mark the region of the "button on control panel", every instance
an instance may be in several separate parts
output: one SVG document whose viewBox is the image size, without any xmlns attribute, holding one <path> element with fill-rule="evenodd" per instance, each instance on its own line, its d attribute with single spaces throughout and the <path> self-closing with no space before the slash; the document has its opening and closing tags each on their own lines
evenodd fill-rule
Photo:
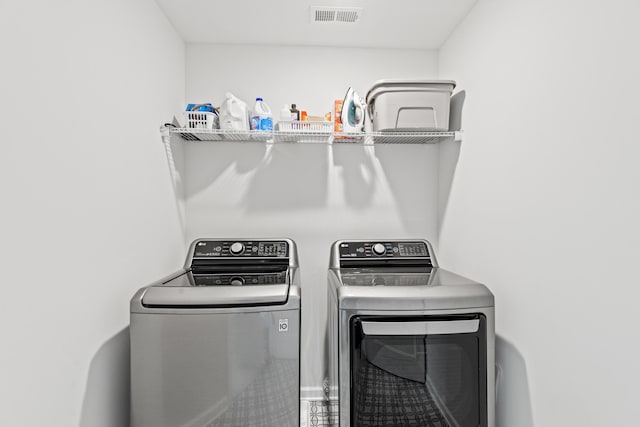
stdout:
<svg viewBox="0 0 640 427">
<path fill-rule="evenodd" d="M 398 251 L 397 251 L 400 256 L 418 256 L 420 257 L 429 255 L 425 243 L 398 243 L 397 246 Z"/>
<path fill-rule="evenodd" d="M 287 247 L 286 242 L 259 242 L 257 252 L 258 256 L 278 256 L 276 257 L 286 256 L 287 252 Z"/>
<path fill-rule="evenodd" d="M 200 258 L 236 257 L 245 258 L 287 258 L 289 255 L 289 249 L 287 241 L 263 241 L 241 240 L 232 241 L 212 240 L 204 240 L 196 243 L 193 258 Z"/>
</svg>

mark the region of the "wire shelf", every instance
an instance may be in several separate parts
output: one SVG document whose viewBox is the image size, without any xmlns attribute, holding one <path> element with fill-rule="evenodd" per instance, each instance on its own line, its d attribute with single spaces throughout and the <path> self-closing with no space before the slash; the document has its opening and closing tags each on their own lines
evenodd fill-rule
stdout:
<svg viewBox="0 0 640 427">
<path fill-rule="evenodd" d="M 301 143 L 324 144 L 330 143 L 332 133 L 323 131 L 301 131 L 297 132 L 293 131 L 273 131 L 273 143 Z"/>
<path fill-rule="evenodd" d="M 456 137 L 456 132 L 374 132 L 366 134 L 370 143 L 377 144 L 434 144 L 450 138 L 458 140 L 460 139 Z"/>
<path fill-rule="evenodd" d="M 174 128 L 171 133 L 179 136 L 186 141 L 226 141 L 241 142 L 323 144 L 361 144 L 365 145 L 388 144 L 433 144 L 448 140 L 462 141 L 462 132 L 369 132 L 365 133 L 351 132 L 299 131 L 241 131 L 212 129 Z"/>
</svg>

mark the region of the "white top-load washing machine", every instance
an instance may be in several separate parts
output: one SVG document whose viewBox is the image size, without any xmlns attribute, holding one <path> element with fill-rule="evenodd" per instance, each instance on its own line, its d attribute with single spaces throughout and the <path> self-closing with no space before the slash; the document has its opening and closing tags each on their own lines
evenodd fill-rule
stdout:
<svg viewBox="0 0 640 427">
<path fill-rule="evenodd" d="M 472 427 L 495 427 L 494 328 L 494 296 L 484 285 L 439 268 L 430 243 L 424 240 L 375 240 L 365 241 L 343 240 L 332 245 L 328 280 L 329 320 L 327 342 L 329 350 L 327 392 L 331 401 L 339 400 L 339 423 L 340 427 L 385 426 Z"/>
<path fill-rule="evenodd" d="M 191 245 L 184 268 L 172 275 L 138 291 L 131 300 L 131 427 L 184 427 L 299 426 L 300 296 L 297 251 L 291 239 L 200 239 Z"/>
</svg>

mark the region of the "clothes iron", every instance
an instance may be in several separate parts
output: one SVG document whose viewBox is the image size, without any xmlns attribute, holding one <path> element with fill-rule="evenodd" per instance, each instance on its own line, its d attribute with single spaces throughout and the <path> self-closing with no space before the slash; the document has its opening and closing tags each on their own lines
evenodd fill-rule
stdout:
<svg viewBox="0 0 640 427">
<path fill-rule="evenodd" d="M 344 132 L 360 132 L 364 131 L 365 116 L 366 110 L 366 103 L 364 99 L 358 95 L 352 87 L 349 87 L 344 99 L 341 114 L 341 124 L 342 122 Z"/>
</svg>

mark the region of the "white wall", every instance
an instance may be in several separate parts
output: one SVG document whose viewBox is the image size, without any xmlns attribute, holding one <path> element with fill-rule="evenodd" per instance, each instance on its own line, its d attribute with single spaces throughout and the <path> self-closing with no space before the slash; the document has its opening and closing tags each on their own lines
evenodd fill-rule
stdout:
<svg viewBox="0 0 640 427">
<path fill-rule="evenodd" d="M 592 426 L 635 425 L 640 415 L 637 387 L 640 380 L 637 307 L 640 292 L 635 268 L 640 245 L 640 204 L 638 196 L 640 147 L 634 128 L 640 118 L 638 103 L 640 97 L 638 44 L 640 5 L 626 1 L 525 1 L 481 0 L 444 46 L 439 55 L 440 77 L 453 78 L 468 91 L 464 115 L 465 140 L 457 153 L 453 145 L 442 149 L 445 159 L 459 157 L 440 232 L 439 257 L 443 266 L 487 283 L 496 294 L 498 332 L 502 341 L 499 358 L 509 354 L 518 360 L 505 362 L 505 384 L 498 412 L 500 427 L 527 426 Z"/>
<path fill-rule="evenodd" d="M 0 81 L 3 152 L 0 165 L 2 208 L 0 252 L 2 285 L 0 373 L 0 426 L 128 426 L 128 301 L 137 288 L 180 267 L 185 249 L 166 157 L 157 128 L 184 105 L 184 45 L 153 1 L 37 1 L 3 2 L 0 12 L 0 44 L 3 55 Z"/>
<path fill-rule="evenodd" d="M 330 244 L 340 238 L 423 237 L 437 239 L 437 212 L 438 146 L 378 146 L 374 147 L 281 144 L 268 147 L 262 144 L 191 143 L 186 146 L 184 175 L 188 240 L 200 237 L 291 237 L 298 243 L 303 285 L 302 374 L 303 396 L 318 396 L 323 377 L 324 334 L 326 317 L 326 276 Z M 386 78 L 435 78 L 437 70 L 436 52 L 421 50 L 397 50 L 206 45 L 187 45 L 187 101 L 220 103 L 225 92 L 230 91 L 248 102 L 261 95 L 276 113 L 284 103 L 294 103 L 311 114 L 320 115 L 332 109 L 334 99 L 341 99 L 351 83 L 363 97 L 375 80 Z"/>
</svg>

